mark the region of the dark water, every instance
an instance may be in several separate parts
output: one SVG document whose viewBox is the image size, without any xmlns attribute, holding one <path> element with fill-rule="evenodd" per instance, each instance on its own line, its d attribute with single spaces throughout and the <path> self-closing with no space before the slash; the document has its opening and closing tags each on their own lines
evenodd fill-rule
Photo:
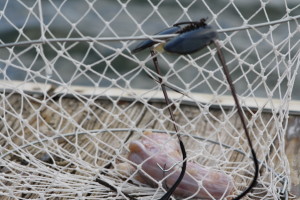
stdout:
<svg viewBox="0 0 300 200">
<path fill-rule="evenodd" d="M 299 0 L 289 0 L 287 6 L 280 0 L 272 0 L 263 7 L 259 0 L 246 1 L 242 0 L 235 1 L 231 5 L 228 0 L 217 1 L 190 1 L 186 0 L 178 1 L 181 5 L 174 0 L 156 1 L 149 1 L 157 7 L 157 11 L 153 13 L 153 9 L 148 1 L 132 0 L 123 7 L 117 0 L 101 0 L 89 4 L 79 0 L 67 1 L 42 1 L 42 15 L 40 14 L 38 1 L 34 0 L 19 1 L 0 1 L 1 16 L 0 21 L 0 35 L 1 43 L 14 43 L 18 41 L 27 41 L 40 39 L 42 35 L 40 30 L 44 30 L 44 37 L 51 38 L 114 37 L 130 36 L 148 34 L 153 34 L 179 21 L 196 20 L 207 16 L 209 22 L 217 29 L 221 29 L 242 26 L 245 19 L 248 19 L 248 24 L 256 24 L 283 18 L 286 14 L 286 6 L 290 9 L 290 16 L 300 15 Z M 136 45 L 134 41 L 120 42 L 90 43 L 85 42 L 77 43 L 47 43 L 42 46 L 22 46 L 9 49 L 0 49 L 0 78 L 8 80 L 22 80 L 44 82 L 46 77 L 51 77 L 52 84 L 58 84 L 62 83 L 76 85 L 151 88 L 157 86 L 140 67 L 135 59 L 143 61 L 148 55 L 147 51 L 138 54 L 134 58 L 129 51 Z M 259 96 L 266 97 L 271 92 L 275 98 L 285 96 L 287 88 L 286 68 L 289 58 L 292 63 L 292 69 L 296 69 L 299 62 L 296 57 L 299 52 L 299 32 L 291 39 L 289 44 L 280 44 L 289 34 L 297 29 L 297 23 L 283 24 L 267 36 L 266 40 L 261 41 L 262 35 L 257 32 L 268 33 L 269 27 L 261 28 L 257 31 L 253 30 L 234 33 L 219 34 L 220 39 L 225 41 L 227 49 L 224 49 L 224 53 L 239 93 L 246 96 Z M 223 75 L 215 60 L 208 53 L 211 47 L 192 55 L 193 58 L 197 58 L 193 66 L 184 56 L 165 54 L 159 58 L 163 73 L 168 76 L 168 81 L 184 90 L 188 89 L 192 91 L 223 94 L 226 89 Z M 293 99 L 299 99 L 300 79 L 297 75 L 294 86 Z M 277 58 L 276 53 L 272 52 L 273 47 L 270 42 L 279 44 L 278 51 L 282 54 Z M 248 49 L 256 41 L 260 41 L 255 49 Z M 114 48 L 119 48 L 122 54 L 115 56 Z M 183 6 L 188 10 L 188 15 L 183 13 Z M 153 63 L 147 62 L 147 67 L 151 68 Z M 138 31 L 138 23 L 144 32 Z M 40 27 L 41 15 L 44 26 Z M 291 44 L 296 44 L 293 48 L 289 48 Z M 266 76 L 266 84 L 262 84 Z M 115 84 L 110 79 L 116 79 Z M 239 60 L 234 56 L 240 55 Z M 36 54 L 41 51 L 45 54 Z M 201 70 L 198 66 L 204 66 Z M 173 72 L 179 70 L 178 74 Z M 251 86 L 251 90 L 246 89 Z M 119 1 L 125 3 L 128 1 Z"/>
</svg>

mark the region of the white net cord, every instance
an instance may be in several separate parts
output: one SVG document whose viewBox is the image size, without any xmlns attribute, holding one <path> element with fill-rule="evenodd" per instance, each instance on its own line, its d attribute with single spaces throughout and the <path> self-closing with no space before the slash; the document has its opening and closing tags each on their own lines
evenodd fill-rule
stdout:
<svg viewBox="0 0 300 200">
<path fill-rule="evenodd" d="M 0 5 L 0 199 L 160 199 L 172 185 L 178 176 L 182 166 L 182 158 L 177 139 L 179 133 L 187 153 L 187 172 L 180 186 L 170 199 L 232 199 L 245 190 L 252 181 L 254 172 L 253 159 L 240 119 L 214 45 L 210 45 L 194 53 L 186 55 L 159 52 L 155 55 L 159 63 L 161 74 L 157 74 L 148 48 L 134 54 L 130 53 L 139 42 L 150 39 L 159 43 L 178 36 L 176 32 L 164 35 L 154 34 L 179 22 L 198 21 L 202 18 L 207 19 L 206 23 L 214 28 L 240 102 L 251 140 L 259 162 L 259 172 L 257 184 L 243 199 L 288 199 L 290 184 L 290 170 L 285 151 L 285 134 L 290 113 L 298 113 L 299 109 L 289 103 L 300 98 L 299 91 L 300 37 L 300 3 L 296 0 L 252 1 L 226 0 L 215 2 L 207 0 L 196 1 L 172 0 L 84 0 L 80 1 L 62 0 L 2 0 Z M 170 105 L 166 105 L 161 88 L 160 79 L 167 87 Z M 175 120 L 170 119 L 169 108 L 173 111 Z"/>
</svg>

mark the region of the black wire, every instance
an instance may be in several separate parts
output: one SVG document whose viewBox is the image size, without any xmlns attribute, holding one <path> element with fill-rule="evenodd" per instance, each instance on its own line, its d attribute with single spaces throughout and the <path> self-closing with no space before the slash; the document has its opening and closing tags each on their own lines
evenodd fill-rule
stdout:
<svg viewBox="0 0 300 200">
<path fill-rule="evenodd" d="M 230 74 L 223 55 L 219 44 L 217 41 L 213 41 L 217 49 L 217 54 L 220 61 L 222 65 L 224 73 L 228 83 L 234 100 L 236 105 L 238 114 L 240 118 L 246 136 L 251 152 L 253 158 L 254 166 L 255 169 L 254 176 L 250 185 L 243 192 L 233 199 L 231 200 L 238 200 L 245 196 L 246 194 L 250 192 L 253 187 L 257 184 L 257 180 L 259 171 L 259 165 L 256 154 L 254 150 L 248 129 L 243 114 L 243 112 L 238 99 L 235 88 L 232 81 Z M 181 179 L 180 180 L 180 176 L 173 186 L 168 191 L 160 200 L 168 200 L 179 184 L 182 179 L 184 175 L 184 173 L 180 173 L 183 174 Z M 165 86 L 162 82 L 162 78 L 158 77 L 158 82 L 162 84 L 161 85 L 165 98 L 166 104 L 168 105 L 170 104 L 168 96 L 166 91 Z M 153 61 L 157 72 L 160 76 L 160 71 L 158 65 L 158 63 L 155 52 L 151 49 L 151 56 L 153 57 Z M 168 106 L 168 109 L 176 131 L 177 133 L 177 126 L 176 128 L 174 117 L 172 112 L 170 106 Z M 185 148 L 184 146 L 180 138 L 178 137 L 180 143 L 181 149 Z M 186 149 L 182 150 L 183 157 L 184 160 L 186 156 L 185 150 Z M 186 170 L 186 166 L 183 165 L 182 170 Z"/>
<path fill-rule="evenodd" d="M 221 50 L 220 46 L 218 42 L 214 40 L 215 41 L 213 41 L 217 49 L 217 53 L 220 61 L 223 67 L 223 70 L 228 83 L 234 100 L 236 105 L 238 114 L 240 118 L 248 143 L 252 154 L 254 165 L 255 171 L 254 176 L 251 183 L 246 190 L 245 190 L 240 194 L 232 200 L 237 200 L 242 198 L 243 197 L 257 184 L 257 180 L 259 171 L 259 166 L 256 154 L 253 147 L 247 127 L 239 101 L 237 97 L 235 88 L 232 81 L 228 68 L 226 64 L 225 59 Z"/>
<path fill-rule="evenodd" d="M 214 43 L 217 49 L 217 54 L 223 68 L 224 73 L 228 83 L 234 100 L 236 105 L 238 114 L 240 118 L 251 152 L 254 164 L 255 171 L 254 176 L 250 185 L 240 194 L 232 200 L 236 200 L 240 199 L 250 192 L 253 187 L 257 184 L 258 175 L 259 171 L 259 166 L 256 154 L 253 147 L 247 127 L 245 119 L 243 115 L 243 112 L 238 99 L 235 88 L 232 81 L 230 74 L 220 47 L 219 43 L 215 40 L 211 41 Z M 160 200 L 168 200 L 177 187 L 180 183 L 185 173 L 186 167 L 186 153 L 185 148 L 179 134 L 178 137 L 183 158 L 183 164 L 181 174 L 177 180 L 174 184 Z M 174 117 L 170 105 L 170 101 L 166 91 L 166 87 L 171 87 L 162 83 L 162 79 L 158 76 L 158 80 L 151 77 L 153 80 L 161 84 L 162 89 L 171 119 L 173 123 L 175 131 L 178 132 L 177 126 L 176 126 Z M 204 26 L 207 24 L 205 23 L 206 19 L 204 18 L 199 21 L 191 22 L 180 22 L 173 25 L 176 26 L 186 24 L 190 24 L 187 26 L 180 30 L 185 32 L 195 28 Z M 153 50 L 150 50 L 154 65 L 158 75 L 160 75 L 160 71 L 157 59 L 156 54 Z"/>
<path fill-rule="evenodd" d="M 100 179 L 101 178 L 96 178 L 95 181 L 100 184 L 108 188 L 117 193 L 119 192 L 117 188 L 115 186 L 111 185 L 105 181 Z M 122 194 L 131 200 L 137 200 L 137 199 L 126 193 L 121 191 Z"/>
<path fill-rule="evenodd" d="M 179 142 L 182 153 L 183 161 L 182 169 L 180 174 L 178 178 L 171 188 L 166 192 L 168 193 L 165 193 L 163 197 L 160 198 L 160 200 L 169 200 L 169 199 L 175 190 L 182 180 L 185 174 L 186 168 L 187 163 L 186 158 L 187 157 L 185 149 L 183 142 L 179 138 Z"/>
<path fill-rule="evenodd" d="M 172 26 L 176 26 L 184 24 L 190 24 L 188 25 L 187 25 L 182 28 L 178 31 L 175 33 L 179 33 L 179 34 L 191 31 L 197 29 L 201 27 L 205 27 L 207 25 L 206 22 L 207 19 L 205 18 L 200 19 L 199 21 L 193 22 L 187 23 L 189 22 L 181 22 L 174 25 Z"/>
<path fill-rule="evenodd" d="M 150 51 L 152 58 L 156 71 L 159 76 L 158 75 L 158 80 L 161 85 L 161 86 L 165 100 L 170 116 L 172 121 L 173 121 L 173 125 L 176 133 L 177 131 L 178 133 L 178 129 L 175 123 L 175 118 L 171 109 L 170 104 L 171 104 L 169 99 L 168 96 L 164 83 L 162 83 L 162 80 L 160 76 L 161 74 L 156 55 L 157 54 L 153 51 L 155 50 L 150 50 Z M 178 135 L 179 137 L 181 136 L 179 135 Z"/>
<path fill-rule="evenodd" d="M 175 24 L 173 24 L 173 26 L 177 26 L 187 24 L 192 25 L 205 26 L 206 24 L 206 22 L 207 18 L 203 18 L 198 21 L 191 21 L 179 22 Z"/>
<path fill-rule="evenodd" d="M 176 92 L 188 97 L 188 96 L 181 91 L 177 89 L 172 86 L 168 85 L 165 83 L 164 82 L 164 86 Z M 147 75 L 148 77 L 158 83 L 160 84 L 162 83 L 158 82 L 160 81 L 152 77 L 148 74 Z"/>
<path fill-rule="evenodd" d="M 185 174 L 187 163 L 186 157 L 187 157 L 185 148 L 183 143 L 179 134 L 177 134 L 178 139 L 180 146 L 180 150 L 181 148 L 183 162 L 182 167 L 181 173 L 176 181 L 172 186 L 160 199 L 161 200 L 169 200 L 169 199 L 178 186 L 182 180 Z M 153 50 L 150 50 L 150 51 L 155 68 L 158 75 L 158 80 L 161 85 L 162 90 L 164 95 L 165 101 L 168 108 L 169 114 L 170 112 L 170 117 L 173 123 L 174 128 L 176 133 L 178 133 L 178 129 L 175 123 L 175 118 L 171 109 L 170 102 L 164 83 L 162 83 L 162 80 L 160 76 L 161 75 L 156 54 Z"/>
</svg>

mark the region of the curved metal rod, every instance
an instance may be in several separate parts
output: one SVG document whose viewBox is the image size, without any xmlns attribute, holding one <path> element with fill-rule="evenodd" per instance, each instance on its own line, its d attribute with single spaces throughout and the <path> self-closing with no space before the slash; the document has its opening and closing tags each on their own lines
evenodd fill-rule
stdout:
<svg viewBox="0 0 300 200">
<path fill-rule="evenodd" d="M 232 80 L 221 49 L 219 44 L 217 40 L 212 41 L 215 45 L 217 49 L 217 53 L 220 61 L 223 67 L 222 68 L 230 88 L 232 96 L 235 102 L 237 109 L 238 114 L 240 118 L 248 143 L 248 144 L 250 148 L 253 159 L 255 172 L 252 181 L 246 190 L 245 190 L 240 194 L 232 200 L 236 200 L 240 199 L 250 192 L 250 191 L 257 183 L 258 176 L 259 172 L 259 164 L 257 158 L 256 153 L 254 150 L 253 146 L 248 129 L 246 123 L 243 113 L 242 107 L 240 105 L 235 88 Z"/>
<path fill-rule="evenodd" d="M 182 160 L 183 160 L 181 172 L 178 178 L 171 188 L 169 188 L 167 192 L 159 199 L 161 200 L 169 200 L 169 199 L 176 189 L 180 183 L 184 176 L 186 171 L 187 163 L 187 156 L 184 144 L 183 143 L 179 134 L 177 134 L 177 136 L 181 151 L 182 155 Z M 162 83 L 162 78 L 158 77 L 158 80 L 161 86 L 165 100 L 170 116 L 172 122 L 174 127 L 175 132 L 178 133 L 178 129 L 176 125 L 175 118 L 172 110 L 171 109 L 171 105 L 170 100 L 167 93 L 166 88 L 163 82 Z M 156 71 L 159 76 L 161 75 L 157 57 L 155 55 L 157 54 L 153 51 L 155 50 L 150 50 L 150 51 L 152 58 Z"/>
</svg>

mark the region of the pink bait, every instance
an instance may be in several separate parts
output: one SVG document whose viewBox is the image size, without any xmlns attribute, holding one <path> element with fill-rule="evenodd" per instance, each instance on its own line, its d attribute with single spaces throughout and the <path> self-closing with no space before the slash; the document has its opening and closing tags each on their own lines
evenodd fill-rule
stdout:
<svg viewBox="0 0 300 200">
<path fill-rule="evenodd" d="M 144 132 L 144 136 L 137 140 L 131 142 L 129 146 L 130 152 L 128 156 L 129 160 L 138 165 L 141 165 L 141 169 L 135 179 L 142 183 L 148 184 L 153 187 L 157 187 L 157 182 L 161 181 L 163 186 L 167 189 L 173 185 L 179 176 L 181 169 L 180 164 L 182 161 L 181 151 L 177 140 L 166 134 L 160 133 L 153 133 L 149 131 Z M 184 178 L 176 189 L 174 193 L 175 196 L 184 197 L 191 197 L 205 199 L 223 199 L 229 195 L 232 195 L 234 190 L 233 185 L 232 178 L 224 173 L 211 169 L 207 169 L 196 163 L 192 162 L 187 162 L 187 169 Z M 130 168 L 131 173 L 135 171 L 137 167 L 123 165 L 121 168 L 129 170 Z"/>
</svg>

